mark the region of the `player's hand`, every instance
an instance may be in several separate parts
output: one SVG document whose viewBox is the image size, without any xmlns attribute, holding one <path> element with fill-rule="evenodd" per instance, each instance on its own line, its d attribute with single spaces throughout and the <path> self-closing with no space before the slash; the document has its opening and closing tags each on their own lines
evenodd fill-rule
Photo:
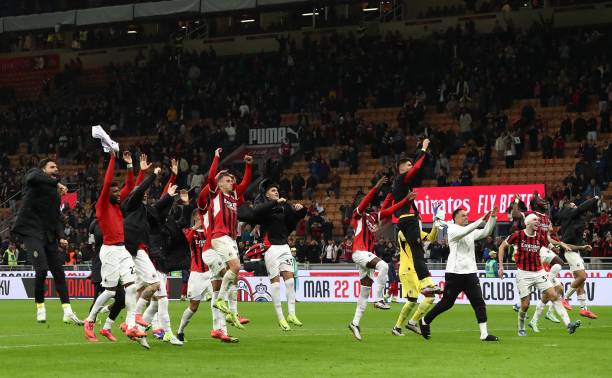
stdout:
<svg viewBox="0 0 612 378">
<path fill-rule="evenodd" d="M 68 190 L 68 188 L 64 185 L 60 183 L 57 184 L 57 189 L 60 196 L 67 194 Z"/>
<path fill-rule="evenodd" d="M 493 217 L 497 217 L 499 210 L 499 209 L 496 205 L 496 208 L 495 206 L 491 212 L 491 216 Z"/>
<path fill-rule="evenodd" d="M 384 176 L 380 178 L 376 184 L 375 187 L 379 189 L 380 188 L 385 184 L 388 182 L 388 178 L 385 176 Z"/>
<path fill-rule="evenodd" d="M 59 244 L 61 248 L 67 248 L 68 246 L 68 241 L 65 239 L 61 238 L 60 240 L 59 238 Z"/>
<path fill-rule="evenodd" d="M 484 223 L 488 222 L 489 219 L 492 213 L 492 211 L 487 212 L 481 219 L 481 222 L 485 222 Z"/>
<path fill-rule="evenodd" d="M 426 138 L 426 139 L 423 140 L 422 145 L 422 150 L 427 150 L 429 146 L 430 142 L 430 140 Z"/>
<path fill-rule="evenodd" d="M 133 164 L 132 163 L 132 159 L 131 152 L 127 150 L 125 151 L 123 151 L 122 157 L 124 162 L 129 165 Z"/>
<path fill-rule="evenodd" d="M 248 164 L 252 164 L 253 160 L 252 156 L 248 155 L 245 155 L 244 157 L 244 161 Z"/>
<path fill-rule="evenodd" d="M 178 161 L 175 159 L 171 159 L 171 164 L 170 168 L 171 172 L 175 177 L 178 176 Z"/>
<path fill-rule="evenodd" d="M 154 174 L 157 176 L 159 176 L 161 173 L 161 169 L 160 167 L 156 167 L 154 170 Z"/>
<path fill-rule="evenodd" d="M 502 266 L 500 266 L 498 270 L 498 275 L 501 280 L 505 279 L 504 278 L 504 270 Z"/>
<path fill-rule="evenodd" d="M 185 189 L 181 189 L 183 190 L 180 190 L 180 197 L 179 197 L 182 202 L 186 204 L 189 202 L 189 191 Z"/>
<path fill-rule="evenodd" d="M 299 211 L 303 209 L 303 205 L 298 203 L 299 204 L 294 204 L 294 206 L 293 206 L 295 211 Z"/>
<path fill-rule="evenodd" d="M 586 245 L 582 246 L 582 251 L 587 252 L 591 252 L 593 248 L 592 247 L 591 245 Z"/>
<path fill-rule="evenodd" d="M 281 199 L 280 197 L 277 201 L 277 203 L 279 203 L 281 204 L 286 203 L 286 199 L 281 197 Z"/>
<path fill-rule="evenodd" d="M 148 158 L 146 154 L 141 154 L 140 159 L 140 170 L 145 171 L 146 171 L 150 168 L 152 164 L 150 163 L 148 163 Z"/>
<path fill-rule="evenodd" d="M 409 201 L 413 201 L 417 196 L 417 193 L 415 192 L 409 192 L 406 196 L 406 197 Z"/>
<path fill-rule="evenodd" d="M 223 151 L 222 148 L 217 148 L 215 151 L 215 155 L 216 157 L 220 157 L 221 152 Z"/>
<path fill-rule="evenodd" d="M 176 185 L 170 185 L 170 187 L 168 189 L 167 193 L 172 197 L 176 196 L 177 194 L 176 189 L 177 191 L 178 186 Z"/>
</svg>

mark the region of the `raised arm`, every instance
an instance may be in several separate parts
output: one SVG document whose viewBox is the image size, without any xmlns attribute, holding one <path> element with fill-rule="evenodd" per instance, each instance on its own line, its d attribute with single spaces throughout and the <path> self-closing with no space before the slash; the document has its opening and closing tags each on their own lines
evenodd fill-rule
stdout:
<svg viewBox="0 0 612 378">
<path fill-rule="evenodd" d="M 175 184 L 178 173 L 178 162 L 176 159 L 172 159 L 171 162 L 171 175 L 162 192 L 162 194 L 168 193 L 168 189 L 173 185 Z"/>
<path fill-rule="evenodd" d="M 127 171 L 124 185 L 120 192 L 120 198 L 122 203 L 129 195 L 129 194 L 133 189 L 135 185 L 134 182 L 134 177 L 133 170 L 131 153 L 128 151 L 123 151 L 123 159 L 127 166 Z"/>
<path fill-rule="evenodd" d="M 498 209 L 496 206 L 491 213 L 491 214 L 484 228 L 480 230 L 480 229 L 476 230 L 474 233 L 474 240 L 479 240 L 485 238 L 491 234 L 496 224 L 496 219 L 498 213 Z"/>
<path fill-rule="evenodd" d="M 236 188 L 236 192 L 239 197 L 243 195 L 246 191 L 247 190 L 251 180 L 252 170 L 252 162 L 253 160 L 251 156 L 247 155 L 245 155 L 244 160 L 246 164 L 244 174 L 241 182 Z"/>
<path fill-rule="evenodd" d="M 146 174 L 146 173 L 151 166 L 152 164 L 148 162 L 148 158 L 146 154 L 141 154 L 140 159 L 140 170 L 136 181 L 136 185 L 140 185 L 144 179 Z"/>
<path fill-rule="evenodd" d="M 387 194 L 381 205 L 381 210 L 384 210 L 388 208 L 393 202 L 394 198 L 392 193 L 391 192 Z"/>
<path fill-rule="evenodd" d="M 449 240 L 456 241 L 464 237 L 470 233 L 474 231 L 483 223 L 484 217 L 481 218 L 465 227 L 461 226 L 455 224 L 448 227 L 448 236 Z"/>
<path fill-rule="evenodd" d="M 114 177 L 115 169 L 116 156 L 115 152 L 111 149 L 109 163 L 105 175 L 102 189 L 98 199 L 98 203 L 102 206 L 106 206 L 109 202 L 110 198 L 110 187 Z"/>
<path fill-rule="evenodd" d="M 413 166 L 409 171 L 404 174 L 404 178 L 403 180 L 404 184 L 410 183 L 413 178 L 420 169 L 423 163 L 426 156 L 426 152 L 429 145 L 429 139 L 424 139 L 422 147 L 420 151 L 419 150 L 419 155 Z"/>
<path fill-rule="evenodd" d="M 209 190 L 213 191 L 216 190 L 217 186 L 216 178 L 220 154 L 223 150 L 220 148 L 216 148 L 213 160 L 209 169 L 208 178 L 208 182 Z"/>
<path fill-rule="evenodd" d="M 596 205 L 599 199 L 599 197 L 597 196 L 593 198 L 583 202 L 582 204 L 575 209 L 572 215 L 573 217 L 581 214 L 589 210 Z"/>
<path fill-rule="evenodd" d="M 414 200 L 416 197 L 416 193 L 412 192 L 410 192 L 406 197 L 392 206 L 387 208 L 383 208 L 380 212 L 380 218 L 386 218 L 391 216 L 397 210 L 402 207 L 407 203 Z"/>
<path fill-rule="evenodd" d="M 201 210 L 205 210 L 208 204 L 209 188 L 210 188 L 208 184 L 206 184 L 201 190 L 199 194 L 196 202 L 199 209 Z"/>
<path fill-rule="evenodd" d="M 134 190 L 130 194 L 126 200 L 123 206 L 124 211 L 129 212 L 134 210 L 142 203 L 145 193 L 149 188 L 155 179 L 160 173 L 161 169 L 159 167 L 154 170 L 154 173 L 146 176 L 146 177 L 140 185 L 136 186 Z"/>
</svg>

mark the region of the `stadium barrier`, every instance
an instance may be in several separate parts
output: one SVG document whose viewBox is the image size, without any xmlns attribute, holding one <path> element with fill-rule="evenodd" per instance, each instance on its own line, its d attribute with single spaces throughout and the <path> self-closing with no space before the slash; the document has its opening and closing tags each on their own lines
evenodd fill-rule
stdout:
<svg viewBox="0 0 612 378">
<path fill-rule="evenodd" d="M 357 270 L 300 270 L 296 286 L 296 299 L 301 302 L 355 302 L 359 296 L 360 286 Z M 518 300 L 515 278 L 515 271 L 506 271 L 507 277 L 503 280 L 496 278 L 485 278 L 483 271 L 479 272 L 483 297 L 488 304 L 515 304 Z M 0 275 L 0 299 L 29 299 L 34 297 L 34 271 L 2 271 Z M 588 300 L 591 305 L 612 305 L 612 270 L 591 270 L 585 286 Z M 241 272 L 238 284 L 240 301 L 271 301 L 270 280 L 266 277 L 257 277 L 247 272 Z M 94 289 L 88 278 L 90 271 L 66 271 L 66 278 L 70 297 L 86 299 L 93 297 Z M 182 281 L 181 277 L 169 277 L 167 283 L 170 300 L 180 298 Z M 49 298 L 57 297 L 52 277 L 48 276 L 45 296 Z M 434 282 L 444 288 L 444 270 L 431 270 Z M 572 281 L 572 272 L 562 271 L 559 276 L 566 290 Z M 457 303 L 464 304 L 469 303 L 463 293 L 457 298 Z M 533 301 L 539 299 L 539 293 L 532 292 L 531 297 Z M 285 298 L 284 285 L 281 285 L 281 296 Z"/>
</svg>

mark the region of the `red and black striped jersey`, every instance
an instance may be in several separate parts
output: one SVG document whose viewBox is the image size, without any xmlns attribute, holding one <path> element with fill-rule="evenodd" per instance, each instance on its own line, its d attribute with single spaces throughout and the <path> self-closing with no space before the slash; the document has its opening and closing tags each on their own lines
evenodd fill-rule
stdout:
<svg viewBox="0 0 612 378">
<path fill-rule="evenodd" d="M 191 254 L 191 258 L 190 271 L 195 272 L 205 272 L 209 270 L 208 266 L 204 263 L 202 257 L 202 253 L 206 250 L 204 249 L 206 242 L 206 232 L 202 229 L 195 230 L 190 228 L 185 228 L 183 232 L 188 242 Z"/>
<path fill-rule="evenodd" d="M 525 230 L 520 230 L 510 234 L 506 240 L 508 244 L 513 245 L 516 258 L 515 261 L 517 268 L 526 271 L 531 271 L 535 272 L 543 269 L 540 258 L 540 249 L 543 247 L 547 247 L 549 243 L 545 233 L 537 232 L 532 236 L 527 235 Z"/>
<path fill-rule="evenodd" d="M 239 201 L 235 194 L 236 193 L 225 194 L 219 188 L 212 194 L 211 209 L 210 208 L 211 214 L 210 218 L 212 231 L 211 232 L 211 238 L 214 239 L 225 236 L 229 236 L 235 240 L 237 236 L 238 221 L 237 212 Z"/>
<path fill-rule="evenodd" d="M 378 212 L 373 214 L 371 213 L 365 212 L 361 214 L 356 210 L 353 214 L 351 221 L 351 224 L 354 230 L 353 251 L 366 251 L 374 253 L 374 246 L 376 242 L 376 233 L 378 228 L 379 216 Z"/>
</svg>

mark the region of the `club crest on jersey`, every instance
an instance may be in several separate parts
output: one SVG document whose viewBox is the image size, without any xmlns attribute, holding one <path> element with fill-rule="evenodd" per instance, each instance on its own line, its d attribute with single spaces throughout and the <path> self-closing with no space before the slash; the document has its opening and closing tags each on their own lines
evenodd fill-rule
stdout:
<svg viewBox="0 0 612 378">
<path fill-rule="evenodd" d="M 236 203 L 229 200 L 225 198 L 224 199 L 224 203 L 227 208 L 232 210 L 236 211 L 237 209 Z"/>
<path fill-rule="evenodd" d="M 378 228 L 377 222 L 375 221 L 374 217 L 370 216 L 366 216 L 368 217 L 365 217 L 366 224 L 371 233 L 376 233 Z"/>
</svg>

